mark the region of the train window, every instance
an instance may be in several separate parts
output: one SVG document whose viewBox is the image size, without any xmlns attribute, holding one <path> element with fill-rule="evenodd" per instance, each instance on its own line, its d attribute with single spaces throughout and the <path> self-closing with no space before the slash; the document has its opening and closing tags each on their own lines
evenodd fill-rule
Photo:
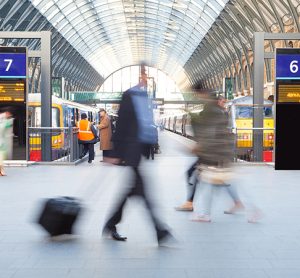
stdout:
<svg viewBox="0 0 300 278">
<path fill-rule="evenodd" d="M 28 112 L 29 118 L 29 126 L 32 127 L 41 127 L 41 107 L 32 107 L 32 106 L 28 108 L 29 110 L 29 114 Z M 59 116 L 59 110 L 56 108 L 52 108 L 52 127 L 60 127 Z"/>
</svg>

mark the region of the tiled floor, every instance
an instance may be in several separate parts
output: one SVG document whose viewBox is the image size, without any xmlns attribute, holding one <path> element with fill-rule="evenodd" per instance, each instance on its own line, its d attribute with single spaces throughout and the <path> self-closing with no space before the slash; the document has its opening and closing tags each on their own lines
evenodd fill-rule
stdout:
<svg viewBox="0 0 300 278">
<path fill-rule="evenodd" d="M 100 155 L 92 165 L 85 163 L 75 166 L 31 166 L 27 168 L 7 168 L 8 176 L 0 179 L 0 278 L 58 278 L 62 277 L 73 278 L 109 277 L 165 278 L 255 278 L 289 278 L 300 277 L 300 194 L 300 171 L 275 171 L 271 166 L 250 166 L 238 167 L 235 182 L 241 193 L 241 198 L 248 204 L 255 203 L 265 214 L 260 223 L 249 224 L 245 215 L 224 215 L 222 211 L 231 204 L 226 192 L 219 192 L 214 200 L 212 219 L 213 223 L 196 223 L 189 220 L 191 213 L 175 212 L 174 207 L 182 202 L 186 196 L 185 177 L 185 170 L 195 160 L 187 151 L 190 141 L 165 131 L 160 138 L 162 152 L 155 160 L 144 163 L 143 170 L 149 192 L 156 205 L 156 210 L 171 229 L 180 243 L 177 248 L 158 248 L 155 239 L 154 232 L 142 203 L 130 199 L 124 213 L 124 218 L 119 227 L 119 232 L 129 237 L 126 243 L 101 238 L 101 229 L 105 219 L 116 198 L 127 186 L 126 177 L 128 170 L 123 167 L 107 166 L 100 163 Z M 78 236 L 72 240 L 59 242 L 50 241 L 42 229 L 35 224 L 43 198 L 66 195 L 83 197 L 86 208 L 76 227 Z M 201 208 L 204 187 L 200 184 L 195 205 L 196 209 Z"/>
</svg>

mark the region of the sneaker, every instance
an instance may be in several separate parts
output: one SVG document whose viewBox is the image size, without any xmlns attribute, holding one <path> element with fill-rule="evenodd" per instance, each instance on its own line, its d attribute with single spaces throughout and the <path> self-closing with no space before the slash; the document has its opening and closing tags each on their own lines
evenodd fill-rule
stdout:
<svg viewBox="0 0 300 278">
<path fill-rule="evenodd" d="M 92 160 L 89 160 L 88 163 L 92 163 Z"/>
<path fill-rule="evenodd" d="M 180 211 L 193 211 L 193 202 L 189 201 L 185 202 L 183 205 L 176 207 L 175 206 L 175 210 Z"/>
<path fill-rule="evenodd" d="M 209 215 L 196 215 L 198 216 L 193 216 L 195 217 L 191 218 L 191 221 L 196 222 L 211 222 L 211 219 Z"/>
<path fill-rule="evenodd" d="M 236 203 L 235 204 L 232 208 L 228 209 L 230 210 L 226 210 L 225 209 L 224 214 L 234 214 L 244 211 L 245 209 L 244 205 L 240 202 Z"/>
</svg>

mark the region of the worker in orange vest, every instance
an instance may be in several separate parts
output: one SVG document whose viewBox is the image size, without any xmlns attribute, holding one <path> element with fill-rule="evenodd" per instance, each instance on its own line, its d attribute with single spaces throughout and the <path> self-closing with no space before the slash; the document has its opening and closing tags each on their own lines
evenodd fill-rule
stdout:
<svg viewBox="0 0 300 278">
<path fill-rule="evenodd" d="M 97 141 L 97 132 L 95 128 L 91 122 L 87 119 L 87 114 L 82 112 L 81 116 L 81 120 L 77 123 L 77 126 L 79 130 L 78 135 L 79 144 L 82 144 L 84 148 L 82 153 L 79 158 L 83 158 L 89 151 L 89 158 L 88 163 L 92 163 L 92 160 L 93 162 L 95 156 L 94 145 Z"/>
</svg>

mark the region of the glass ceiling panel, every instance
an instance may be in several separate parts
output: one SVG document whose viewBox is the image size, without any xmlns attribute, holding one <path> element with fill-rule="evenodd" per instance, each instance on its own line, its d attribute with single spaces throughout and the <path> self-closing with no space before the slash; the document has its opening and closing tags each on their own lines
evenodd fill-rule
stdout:
<svg viewBox="0 0 300 278">
<path fill-rule="evenodd" d="M 213 23 L 229 0 L 129 0 L 125 1 L 119 0 L 30 0 L 35 7 L 47 18 L 70 43 L 73 47 L 79 51 L 102 76 L 106 77 L 119 68 L 144 62 L 151 66 L 158 68 L 172 76 L 179 72 L 193 53 Z"/>
</svg>

